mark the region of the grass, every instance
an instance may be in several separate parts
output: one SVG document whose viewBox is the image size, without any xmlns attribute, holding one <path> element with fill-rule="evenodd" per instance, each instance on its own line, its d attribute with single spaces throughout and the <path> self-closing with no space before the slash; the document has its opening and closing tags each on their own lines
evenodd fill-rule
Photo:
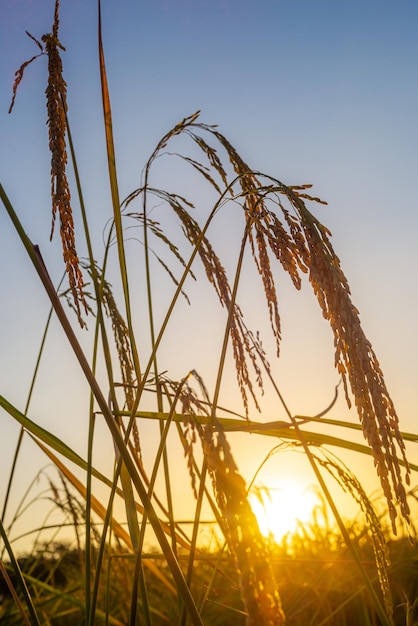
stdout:
<svg viewBox="0 0 418 626">
<path fill-rule="evenodd" d="M 288 186 L 276 178 L 251 169 L 217 127 L 201 122 L 199 112 L 189 115 L 163 136 L 145 165 L 141 185 L 121 200 L 114 142 L 114 127 L 101 30 L 101 6 L 98 2 L 98 48 L 109 188 L 114 215 L 102 250 L 93 248 L 90 219 L 77 162 L 77 139 L 72 137 L 61 55 L 65 50 L 59 39 L 59 4 L 56 0 L 52 30 L 39 40 L 28 34 L 41 51 L 17 70 L 11 109 L 28 64 L 45 55 L 48 62 L 47 113 L 51 166 L 52 237 L 58 220 L 67 286 L 55 288 L 38 246 L 32 242 L 4 187 L 0 185 L 0 199 L 52 303 L 24 411 L 0 395 L 0 407 L 22 428 L 8 480 L 0 527 L 3 546 L 1 569 L 9 597 L 2 607 L 4 623 L 57 624 L 189 624 L 244 623 L 248 626 L 361 622 L 367 624 L 413 623 L 415 595 L 391 581 L 387 540 L 389 533 L 357 478 L 326 446 L 371 455 L 381 484 L 390 533 L 397 533 L 400 519 L 410 525 L 408 487 L 414 466 L 407 461 L 404 440 L 416 441 L 416 435 L 402 433 L 378 360 L 364 333 L 329 232 L 308 207 L 323 202 L 311 194 L 310 185 Z M 317 416 L 292 416 L 272 372 L 270 352 L 279 357 L 282 329 L 275 280 L 276 265 L 286 273 L 297 290 L 308 281 L 334 337 L 336 367 L 348 405 L 355 404 L 365 446 L 339 435 L 338 428 L 355 426 L 327 418 L 328 409 Z M 247 485 L 235 461 L 230 433 L 238 431 L 272 437 L 300 450 L 307 459 L 337 526 L 323 531 L 316 525 L 303 527 L 291 545 L 273 546 L 263 537 L 250 504 Z M 58 320 L 92 394 L 85 414 L 89 425 L 85 459 L 75 453 L 65 441 L 27 417 L 53 314 Z M 226 315 L 211 390 L 193 366 L 177 381 L 164 371 L 163 347 L 171 321 L 192 280 L 208 281 Z M 52 539 L 35 541 L 32 554 L 19 561 L 13 546 L 13 529 L 23 509 L 10 515 L 10 503 L 23 438 L 29 436 L 59 473 L 58 484 L 48 477 L 49 497 L 73 533 L 76 547 L 64 547 Z M 249 328 L 237 296 L 245 286 L 244 264 L 251 258 L 262 283 L 273 348 L 266 351 L 259 335 Z M 179 190 L 155 186 L 155 169 L 160 158 L 169 158 L 190 169 L 214 201 L 206 214 Z M 194 517 L 187 533 L 178 518 L 175 485 L 177 460 L 169 456 L 174 436 L 183 452 L 195 502 Z M 209 236 L 231 209 L 239 219 L 235 265 L 228 273 Z M 349 527 L 343 520 L 328 484 L 334 481 L 354 498 L 365 518 L 360 528 Z M 133 234 L 142 243 L 142 295 L 149 327 L 138 325 L 135 307 L 138 275 L 126 247 Z M 107 475 L 95 467 L 96 423 L 103 419 L 116 452 Z M 286 419 L 265 424 L 252 417 L 267 384 Z M 224 544 L 203 552 L 198 540 L 204 511 L 210 511 Z M 148 420 L 157 423 L 158 441 L 151 463 L 145 468 L 141 425 Z M 242 406 L 221 407 L 221 388 L 233 367 Z M 159 309 L 158 289 L 161 272 L 171 281 L 173 294 L 163 314 Z M 72 168 L 83 229 L 77 234 L 67 172 Z M 336 433 L 323 435 L 309 429 L 319 420 Z M 172 217 L 181 228 L 182 241 L 172 236 Z M 92 337 L 93 353 L 83 346 L 86 334 Z M 53 529 L 45 522 L 38 530 L 42 536 Z M 155 552 L 149 553 L 147 541 L 150 531 Z M 95 492 L 107 492 L 105 504 Z"/>
<path fill-rule="evenodd" d="M 358 575 L 356 564 L 350 556 L 338 530 L 327 518 L 326 507 L 322 501 L 309 523 L 304 524 L 293 534 L 289 534 L 279 543 L 269 542 L 269 554 L 273 572 L 276 577 L 288 625 L 334 624 L 343 626 L 355 623 L 381 624 L 376 609 Z M 18 559 L 29 588 L 36 601 L 42 623 L 69 625 L 82 623 L 84 616 L 85 553 L 75 542 L 64 544 L 52 541 L 36 545 L 31 553 Z M 209 626 L 247 623 L 241 600 L 240 581 L 233 556 L 219 542 L 209 551 L 201 548 L 195 556 L 193 576 L 190 584 L 203 621 Z M 96 623 L 129 624 L 130 590 L 134 576 L 135 562 L 132 552 L 121 541 L 107 546 L 103 555 L 101 583 L 98 593 Z M 418 584 L 418 556 L 416 547 L 412 548 L 407 537 L 393 540 L 387 526 L 384 532 L 390 558 L 389 581 L 393 603 L 393 624 L 414 624 L 418 616 L 417 606 L 413 606 Z M 160 550 L 152 549 L 142 552 L 143 563 L 156 567 L 146 567 L 145 576 L 152 623 L 158 625 L 180 623 L 178 598 L 166 581 L 173 582 L 170 571 Z M 368 527 L 357 521 L 347 522 L 347 529 L 373 585 L 379 587 L 373 551 L 369 541 Z M 4 624 L 21 624 L 21 613 L 3 581 L 0 591 L 3 597 L 1 619 Z M 74 505 L 69 494 L 71 487 L 56 484 L 54 488 L 57 503 L 71 518 Z M 182 569 L 187 576 L 189 549 L 180 548 L 177 556 Z M 12 567 L 7 566 L 10 577 L 16 586 L 16 579 Z M 93 531 L 99 542 L 100 525 Z M 97 554 L 98 544 L 93 542 L 93 555 Z"/>
</svg>

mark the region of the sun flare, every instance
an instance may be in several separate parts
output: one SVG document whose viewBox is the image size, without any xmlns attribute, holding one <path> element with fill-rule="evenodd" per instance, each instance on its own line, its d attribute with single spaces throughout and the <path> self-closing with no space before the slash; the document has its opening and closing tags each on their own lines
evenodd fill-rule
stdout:
<svg viewBox="0 0 418 626">
<path fill-rule="evenodd" d="M 311 520 L 314 507 L 318 505 L 318 498 L 312 489 L 298 483 L 286 482 L 285 484 L 275 487 L 254 488 L 250 496 L 251 505 L 258 522 L 261 533 L 267 537 L 272 536 L 274 540 L 278 542 L 287 534 L 296 532 L 300 524 L 306 523 Z"/>
</svg>

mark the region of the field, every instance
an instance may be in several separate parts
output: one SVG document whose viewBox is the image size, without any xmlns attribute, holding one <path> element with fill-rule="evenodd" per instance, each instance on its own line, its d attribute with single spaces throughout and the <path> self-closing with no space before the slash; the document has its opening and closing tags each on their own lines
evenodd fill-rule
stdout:
<svg viewBox="0 0 418 626">
<path fill-rule="evenodd" d="M 294 626 L 327 624 L 346 626 L 356 623 L 367 625 L 378 625 L 383 623 L 358 573 L 358 568 L 345 547 L 339 534 L 324 526 L 321 511 L 317 511 L 317 518 L 294 535 L 283 538 L 281 545 L 269 541 L 269 557 L 278 586 L 288 624 Z M 59 543 L 39 546 L 19 561 L 42 624 L 69 626 L 84 623 L 85 607 L 86 558 L 83 550 Z M 204 625 L 246 625 L 246 615 L 241 598 L 239 578 L 234 558 L 226 548 L 219 545 L 218 549 L 197 551 L 190 583 Z M 106 549 L 101 566 L 103 571 L 97 595 L 96 624 L 129 624 L 135 564 L 132 552 L 119 542 L 111 549 Z M 393 608 L 393 624 L 410 625 L 417 623 L 418 613 L 416 600 L 418 589 L 418 554 L 407 538 L 388 539 L 388 554 L 391 562 L 388 571 Z M 142 554 L 145 571 L 145 581 L 150 613 L 149 622 L 157 626 L 182 624 L 182 605 L 173 589 L 175 585 L 162 553 L 151 549 Z M 363 565 L 378 595 L 379 589 L 374 555 L 366 528 L 353 524 L 349 530 L 350 536 L 355 543 Z M 6 584 L 2 581 L 1 589 L 1 623 L 11 625 L 22 624 L 22 616 Z M 187 577 L 188 552 L 180 548 L 177 556 L 183 572 Z M 17 581 L 12 569 L 7 567 L 11 581 L 18 588 Z M 93 546 L 92 551 L 93 557 L 97 558 L 98 546 Z M 149 564 L 158 567 L 159 579 Z M 143 615 L 144 608 L 140 602 L 138 612 Z M 24 598 L 18 593 L 21 603 Z"/>
</svg>

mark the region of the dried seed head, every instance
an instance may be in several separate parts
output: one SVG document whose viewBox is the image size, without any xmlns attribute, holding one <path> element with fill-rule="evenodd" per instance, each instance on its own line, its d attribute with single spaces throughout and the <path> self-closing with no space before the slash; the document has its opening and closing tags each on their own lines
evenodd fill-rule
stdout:
<svg viewBox="0 0 418 626">
<path fill-rule="evenodd" d="M 63 49 L 57 37 L 58 29 L 58 1 L 56 7 L 56 17 L 52 34 L 47 34 L 42 37 L 48 57 L 48 83 L 46 91 L 47 103 L 49 139 L 49 146 L 51 154 L 51 182 L 52 218 L 51 239 L 53 235 L 56 213 L 60 215 L 60 231 L 64 260 L 71 290 L 80 324 L 84 325 L 81 315 L 80 303 L 87 313 L 87 307 L 83 291 L 83 279 L 75 243 L 74 224 L 71 203 L 71 196 L 66 171 L 67 162 L 66 139 L 67 122 L 66 85 L 62 71 L 62 62 L 60 57 L 59 48 Z"/>
<path fill-rule="evenodd" d="M 63 77 L 62 64 L 59 49 L 66 50 L 58 40 L 59 17 L 59 0 L 56 0 L 52 33 L 43 35 L 41 39 L 45 46 L 45 52 L 42 44 L 26 30 L 28 36 L 40 47 L 41 53 L 21 65 L 15 76 L 12 101 L 9 110 L 9 114 L 13 108 L 17 89 L 22 79 L 25 68 L 34 60 L 45 53 L 48 57 L 48 84 L 46 90 L 49 138 L 49 147 L 51 155 L 51 182 L 52 218 L 51 239 L 53 234 L 56 215 L 58 211 L 60 218 L 60 230 L 64 262 L 75 307 L 80 325 L 85 326 L 81 313 L 81 303 L 86 313 L 88 309 L 83 290 L 83 280 L 75 244 L 74 226 L 71 203 L 71 195 L 66 174 L 67 156 L 65 139 L 67 127 L 66 83 Z"/>
<path fill-rule="evenodd" d="M 298 197 L 294 196 L 292 200 L 300 216 L 300 221 L 306 241 L 301 252 L 309 269 L 309 278 L 325 318 L 329 321 L 334 334 L 335 356 L 335 364 L 343 380 L 347 402 L 350 407 L 351 402 L 348 390 L 349 384 L 365 437 L 371 448 L 376 468 L 387 502 L 394 532 L 396 515 L 395 502 L 399 503 L 401 513 L 408 522 L 410 512 L 402 479 L 400 466 L 397 454 L 398 450 L 406 468 L 405 481 L 409 483 L 410 470 L 406 457 L 405 446 L 399 428 L 399 423 L 395 408 L 387 390 L 382 371 L 375 354 L 361 327 L 358 311 L 352 304 L 348 282 L 340 266 L 340 262 L 334 251 L 329 237 L 330 233 L 310 213 Z"/>
<path fill-rule="evenodd" d="M 226 537 L 232 553 L 235 555 L 240 576 L 242 598 L 247 612 L 247 626 L 282 626 L 286 621 L 272 568 L 269 559 L 265 541 L 259 529 L 257 521 L 249 503 L 245 483 L 237 468 L 224 432 L 220 429 L 214 434 L 209 425 L 205 430 L 202 443 L 205 456 L 212 479 L 217 502 L 225 523 Z"/>
<path fill-rule="evenodd" d="M 101 283 L 103 305 L 106 313 L 111 322 L 112 329 L 118 357 L 127 410 L 131 410 L 134 404 L 134 392 L 136 385 L 135 373 L 132 355 L 130 339 L 128 328 L 117 306 L 113 293 L 112 286 L 108 281 L 104 279 L 101 269 L 95 264 L 95 278 Z M 137 460 L 141 461 L 141 449 L 137 422 L 134 420 L 132 428 L 132 436 L 134 448 Z M 92 276 L 93 272 L 87 268 Z"/>
<path fill-rule="evenodd" d="M 361 484 L 356 477 L 342 462 L 329 452 L 322 451 L 323 457 L 313 455 L 317 462 L 329 472 L 345 492 L 349 493 L 359 505 L 366 518 L 367 524 L 367 534 L 373 548 L 380 585 L 384 600 L 386 612 L 392 625 L 393 623 L 393 602 L 390 587 L 388 571 L 390 564 L 389 552 L 382 526 L 371 501 L 367 496 Z"/>
</svg>

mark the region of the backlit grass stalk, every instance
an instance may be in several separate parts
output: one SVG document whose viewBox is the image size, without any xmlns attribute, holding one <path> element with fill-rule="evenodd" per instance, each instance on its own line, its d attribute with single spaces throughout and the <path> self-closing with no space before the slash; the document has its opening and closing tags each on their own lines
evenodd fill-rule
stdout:
<svg viewBox="0 0 418 626">
<path fill-rule="evenodd" d="M 353 473 L 337 458 L 329 453 L 325 452 L 322 459 L 316 454 L 314 456 L 318 464 L 325 468 L 333 477 L 344 491 L 348 492 L 359 505 L 366 519 L 368 534 L 373 547 L 379 580 L 384 600 L 386 614 L 393 626 L 393 604 L 389 582 L 388 569 L 390 562 L 389 554 L 382 528 L 378 517 L 371 503 L 359 481 Z"/>
<path fill-rule="evenodd" d="M 235 335 L 232 329 L 235 319 L 236 297 L 242 269 L 242 264 L 248 233 L 251 226 L 251 215 L 242 240 L 229 307 L 215 388 L 211 417 L 218 440 L 216 445 L 213 440 L 213 436 L 206 426 L 206 439 L 203 443 L 206 461 L 213 479 L 215 492 L 219 506 L 224 516 L 227 527 L 227 539 L 236 558 L 241 577 L 242 596 L 248 614 L 247 626 L 265 626 L 284 624 L 285 620 L 280 598 L 274 576 L 257 522 L 250 506 L 244 481 L 239 474 L 221 426 L 216 419 L 216 411 L 225 362 L 229 335 Z"/>
<path fill-rule="evenodd" d="M 202 508 L 205 492 L 205 487 L 207 472 L 207 466 L 206 461 L 204 458 L 200 474 L 199 489 L 197 493 L 195 512 L 193 522 L 191 542 L 187 566 L 186 579 L 187 584 L 191 587 L 193 572 L 197 548 L 198 535 L 200 524 Z M 180 621 L 180 626 L 185 626 L 187 618 L 186 608 L 183 604 Z"/>
<path fill-rule="evenodd" d="M 131 375 L 131 371 L 136 371 L 137 378 L 140 379 L 140 370 L 134 338 L 132 331 L 129 294 L 125 256 L 121 228 L 119 205 L 119 197 L 114 149 L 111 112 L 101 34 L 101 7 L 99 1 L 99 42 L 100 72 L 102 84 L 102 95 L 110 182 L 114 212 L 114 223 L 116 230 L 120 266 L 124 291 L 128 321 L 128 328 L 126 328 L 113 300 L 113 296 L 107 284 L 103 279 L 103 273 L 101 282 L 102 296 L 97 292 L 98 276 L 89 238 L 87 238 L 90 260 L 90 269 L 96 292 L 96 299 L 98 306 L 99 321 L 102 329 L 102 336 L 107 357 L 105 361 L 109 370 L 111 359 L 101 312 L 101 302 L 103 301 L 112 320 L 112 325 L 121 366 L 122 376 L 125 384 L 124 388 L 128 403 L 128 407 L 132 407 L 132 389 L 134 380 Z M 130 478 L 123 462 L 120 466 L 120 474 L 125 494 L 125 501 L 128 521 L 134 546 L 138 546 L 139 538 L 139 530 Z M 82 209 L 85 231 L 88 236 L 88 225 L 84 208 L 72 140 L 69 134 L 71 148 Z M 112 375 L 108 376 L 112 393 L 112 405 L 117 411 L 117 404 Z M 140 453 L 138 433 L 134 422 L 134 438 L 136 450 Z M 133 357 L 133 362 L 129 361 L 131 353 Z M 119 472 L 115 476 L 115 483 L 118 478 Z"/>
<path fill-rule="evenodd" d="M 90 263 L 89 264 L 96 297 L 97 309 L 97 322 L 95 327 L 93 355 L 92 358 L 92 370 L 94 374 L 96 370 L 99 327 L 102 331 L 102 337 L 103 349 L 105 353 L 109 353 L 104 327 L 98 278 L 96 274 L 96 268 L 86 210 L 79 171 L 68 117 L 66 116 L 66 122 L 68 139 L 73 169 L 75 178 L 84 230 Z M 86 500 L 86 513 L 85 526 L 86 530 L 85 551 L 85 567 L 88 574 L 85 577 L 85 615 L 87 624 L 91 609 L 91 538 L 90 534 L 91 518 L 92 476 L 91 472 L 93 455 L 94 429 L 95 422 L 94 413 L 94 396 L 90 393 L 89 424 L 87 446 Z M 105 359 L 108 366 L 108 372 L 111 363 L 110 359 Z M 110 379 L 114 378 L 110 375 Z"/>
<path fill-rule="evenodd" d="M 141 381 L 141 373 L 132 320 L 128 278 L 121 217 L 117 174 L 113 135 L 112 116 L 106 71 L 102 37 L 101 10 L 101 2 L 98 0 L 98 42 L 102 100 L 105 129 L 108 169 L 116 234 L 119 263 L 124 296 L 131 352 L 137 381 Z M 125 502 L 128 522 L 136 550 L 139 544 L 139 529 L 135 506 L 130 473 L 123 459 L 120 469 L 120 476 L 125 494 Z"/>
<path fill-rule="evenodd" d="M 163 463 L 164 480 L 167 502 L 167 510 L 171 531 L 172 550 L 175 556 L 177 551 L 170 477 L 166 444 L 171 422 L 170 415 L 175 412 L 176 398 L 174 398 L 165 426 L 160 421 L 160 443 L 156 454 L 149 484 L 149 494 L 151 499 L 154 490 L 154 486 L 161 459 L 162 457 Z M 158 410 L 162 412 L 163 406 L 162 388 L 160 384 L 157 357 L 157 352 L 155 344 L 155 331 L 153 305 L 151 271 L 150 267 L 148 233 L 147 195 L 143 193 L 143 222 L 144 256 L 149 325 L 152 351 L 154 356 L 153 365 Z M 146 626 L 151 626 L 151 621 L 141 555 L 145 533 L 147 519 L 144 515 L 141 526 L 141 531 L 135 567 L 135 574 L 132 589 L 132 596 L 130 622 L 132 626 L 136 625 L 136 596 L 138 584 L 140 584 L 142 598 L 145 603 L 144 612 Z M 131 423 L 128 427 L 128 432 L 132 424 L 133 434 L 138 433 L 137 420 L 132 421 L 134 414 L 132 413 Z M 145 188 L 148 184 L 148 168 L 145 175 Z M 132 411 L 134 403 L 133 398 L 129 405 Z M 186 584 L 190 587 L 189 582 L 186 577 Z M 138 442 L 140 437 L 137 435 Z M 178 392 L 180 393 L 181 385 Z"/>
<path fill-rule="evenodd" d="M 141 373 L 132 320 L 128 278 L 125 253 L 123 232 L 120 209 L 121 205 L 119 195 L 113 135 L 112 116 L 106 71 L 102 37 L 101 14 L 101 1 L 98 0 L 98 39 L 101 88 L 106 140 L 107 158 L 109 177 L 116 234 L 120 273 L 122 282 L 131 347 L 137 381 L 141 381 Z"/>
<path fill-rule="evenodd" d="M 115 389 L 111 354 L 104 321 L 103 307 L 111 320 L 114 337 L 120 362 L 122 377 L 125 387 L 124 387 L 129 407 L 129 399 L 132 394 L 133 379 L 132 374 L 134 367 L 130 357 L 131 353 L 129 332 L 116 306 L 111 289 L 104 277 L 104 270 L 100 271 L 94 259 L 87 218 L 75 152 L 69 125 L 67 118 L 68 137 L 78 192 L 89 256 L 89 264 L 87 269 L 91 276 L 95 292 L 97 308 L 97 319 L 93 355 L 93 371 L 94 373 L 97 354 L 99 328 L 101 337 L 109 383 L 112 407 L 117 410 L 118 405 Z M 120 473 L 125 492 L 125 500 L 128 520 L 134 545 L 138 544 L 138 525 L 130 478 L 126 473 L 125 465 L 120 464 Z M 89 470 L 87 478 L 87 517 L 86 521 L 87 537 L 86 553 L 89 554 L 89 506 L 91 487 L 91 474 Z M 90 467 L 92 457 L 93 433 L 92 429 L 89 433 L 88 455 Z M 90 411 L 90 427 L 93 428 L 93 397 L 92 395 Z M 86 615 L 90 614 L 90 592 L 88 591 L 86 606 Z M 106 267 L 109 246 L 106 246 L 103 268 Z M 135 427 L 136 447 L 139 451 L 139 441 Z M 96 570 L 96 583 L 100 577 L 100 566 Z M 116 484 L 120 474 L 116 473 L 114 480 Z M 111 509 L 112 493 L 108 504 Z M 105 536 L 107 529 L 106 523 L 103 531 Z M 86 584 L 90 586 L 90 581 L 86 577 Z M 99 555 L 99 565 L 102 560 Z"/>
<path fill-rule="evenodd" d="M 97 322 L 95 326 L 94 343 L 92 361 L 92 372 L 95 373 L 96 369 L 99 333 L 101 338 L 101 343 L 105 358 L 106 369 L 108 374 L 110 393 L 113 406 L 117 406 L 113 372 L 111 354 L 104 321 L 103 308 L 107 306 L 107 312 L 111 318 L 115 308 L 112 304 L 111 293 L 104 279 L 104 270 L 100 273 L 95 261 L 91 239 L 89 226 L 75 150 L 68 118 L 66 114 L 66 122 L 69 145 L 81 212 L 89 259 L 87 270 L 91 276 L 94 289 L 96 306 Z M 87 572 L 91 571 L 90 551 L 91 553 L 90 532 L 91 517 L 90 516 L 91 504 L 92 472 L 91 474 L 95 419 L 94 412 L 94 395 L 90 394 L 90 399 L 88 440 L 87 445 L 87 464 L 88 462 L 86 481 L 86 542 L 85 555 Z M 85 611 L 87 624 L 88 616 L 92 613 L 90 588 L 91 582 L 90 576 L 86 576 L 86 598 Z M 103 268 L 106 267 L 108 248 L 106 248 Z M 98 580 L 100 570 L 96 570 L 95 579 Z M 108 529 L 105 524 L 104 532 Z M 104 297 L 107 293 L 108 298 Z"/>
<path fill-rule="evenodd" d="M 174 413 L 177 401 L 181 393 L 182 385 L 187 381 L 187 376 L 180 384 L 177 390 L 164 426 L 160 423 L 161 427 L 160 431 L 161 435 L 158 449 L 155 455 L 153 468 L 148 486 L 148 498 L 152 500 L 156 480 L 161 460 L 166 452 L 166 446 L 167 438 L 172 421 L 171 417 Z M 136 606 L 137 608 L 136 595 L 137 583 L 141 582 L 143 601 L 148 608 L 145 584 L 142 567 L 142 553 L 148 515 L 144 514 L 142 520 L 136 553 L 136 557 L 135 572 L 131 605 L 130 625 L 135 626 L 136 620 Z M 176 554 L 175 533 L 171 533 L 173 554 Z M 150 615 L 147 607 L 145 613 L 148 625 L 150 622 Z M 161 397 L 159 393 L 157 401 L 161 402 Z M 169 473 L 165 472 L 166 480 Z M 172 516 L 172 509 L 168 511 Z M 189 586 L 187 579 L 185 583 Z M 173 530 L 172 521 L 171 528 Z M 168 483 L 167 488 L 170 488 Z"/>
</svg>

